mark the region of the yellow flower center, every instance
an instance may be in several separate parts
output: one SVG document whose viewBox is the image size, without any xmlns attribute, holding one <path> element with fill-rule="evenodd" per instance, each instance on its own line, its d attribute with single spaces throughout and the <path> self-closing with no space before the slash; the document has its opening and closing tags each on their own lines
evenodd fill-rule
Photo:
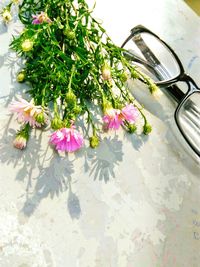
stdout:
<svg viewBox="0 0 200 267">
<path fill-rule="evenodd" d="M 29 40 L 31 39 L 26 39 L 22 44 L 21 46 L 23 51 L 26 52 L 30 51 L 33 47 L 33 41 Z"/>
</svg>

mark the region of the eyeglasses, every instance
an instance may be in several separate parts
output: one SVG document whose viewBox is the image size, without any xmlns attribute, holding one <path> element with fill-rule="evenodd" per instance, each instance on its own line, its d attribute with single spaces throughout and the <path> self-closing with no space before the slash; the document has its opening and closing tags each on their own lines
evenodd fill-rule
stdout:
<svg viewBox="0 0 200 267">
<path fill-rule="evenodd" d="M 122 45 L 124 56 L 131 61 L 146 74 L 153 79 L 158 86 L 162 87 L 166 87 L 166 91 L 171 95 L 178 104 L 174 115 L 176 123 L 179 129 L 186 141 L 197 155 L 200 157 L 200 89 L 192 78 L 186 74 L 181 61 L 171 47 L 154 33 L 149 30 L 142 25 L 138 25 L 132 29 L 130 35 Z M 186 94 L 174 84 L 178 82 L 185 82 L 188 87 Z"/>
</svg>

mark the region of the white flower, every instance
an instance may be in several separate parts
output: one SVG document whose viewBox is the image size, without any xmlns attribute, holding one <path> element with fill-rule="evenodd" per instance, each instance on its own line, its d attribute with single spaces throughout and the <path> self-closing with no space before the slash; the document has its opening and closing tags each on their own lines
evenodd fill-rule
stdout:
<svg viewBox="0 0 200 267">
<path fill-rule="evenodd" d="M 13 0 L 11 1 L 15 4 L 19 4 L 20 0 Z"/>
<path fill-rule="evenodd" d="M 33 48 L 33 43 L 34 45 L 33 41 L 29 40 L 31 39 L 27 39 L 25 40 L 24 40 L 21 46 L 21 47 L 24 52 L 28 52 L 29 51 Z"/>
<path fill-rule="evenodd" d="M 5 10 L 2 14 L 3 21 L 6 23 L 8 23 L 12 20 L 12 16 L 9 10 Z"/>
</svg>

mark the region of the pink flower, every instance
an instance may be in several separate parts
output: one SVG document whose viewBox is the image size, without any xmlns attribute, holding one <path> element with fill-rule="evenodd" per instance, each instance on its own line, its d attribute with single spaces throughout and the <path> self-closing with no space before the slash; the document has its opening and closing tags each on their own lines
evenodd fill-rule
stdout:
<svg viewBox="0 0 200 267">
<path fill-rule="evenodd" d="M 40 106 L 35 106 L 32 99 L 31 102 L 29 102 L 20 97 L 18 97 L 18 100 L 20 101 L 12 101 L 9 108 L 11 112 L 16 113 L 17 113 L 18 122 L 29 123 L 29 125 L 33 127 L 38 126 L 36 127 L 41 127 L 42 124 L 36 121 L 36 116 L 42 112 L 43 112 L 43 108 Z"/>
<path fill-rule="evenodd" d="M 124 119 L 130 123 L 135 123 L 138 116 L 139 116 L 139 112 L 138 112 L 137 108 L 135 108 L 133 104 L 130 104 L 126 105 L 123 109 L 122 107 L 121 113 Z"/>
<path fill-rule="evenodd" d="M 34 20 L 33 19 L 32 24 L 40 24 L 44 22 L 50 23 L 52 22 L 51 20 L 45 12 L 41 12 L 40 14 L 36 15 L 34 15 L 32 16 Z"/>
<path fill-rule="evenodd" d="M 14 147 L 18 149 L 22 149 L 21 150 L 25 148 L 27 143 L 27 139 L 25 137 L 18 135 L 20 136 L 17 136 L 13 142 Z"/>
<path fill-rule="evenodd" d="M 107 127 L 111 129 L 119 129 L 119 128 L 123 121 L 122 120 L 121 114 L 120 110 L 111 108 L 110 108 L 106 110 L 105 115 L 103 118 L 103 120 L 106 124 Z"/>
<path fill-rule="evenodd" d="M 69 152 L 73 152 L 81 148 L 83 144 L 83 137 L 78 131 L 74 129 L 74 126 L 69 127 L 71 128 L 62 128 L 52 133 L 51 137 L 50 138 L 50 144 L 51 142 L 54 146 L 55 145 L 56 150 L 66 151 Z"/>
</svg>

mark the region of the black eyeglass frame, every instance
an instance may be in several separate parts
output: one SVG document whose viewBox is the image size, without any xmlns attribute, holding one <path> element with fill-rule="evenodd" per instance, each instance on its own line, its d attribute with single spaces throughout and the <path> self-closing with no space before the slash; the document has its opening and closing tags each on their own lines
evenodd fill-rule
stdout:
<svg viewBox="0 0 200 267">
<path fill-rule="evenodd" d="M 200 93 L 200 89 L 192 78 L 188 75 L 187 75 L 181 62 L 179 58 L 172 48 L 164 41 L 157 35 L 142 25 L 138 25 L 131 29 L 131 33 L 121 46 L 123 48 L 126 44 L 126 43 L 132 39 L 135 35 L 143 33 L 147 33 L 152 35 L 165 45 L 171 53 L 177 62 L 178 65 L 180 69 L 180 73 L 176 76 L 168 80 L 155 82 L 155 84 L 159 86 L 166 87 L 169 92 L 174 98 L 178 103 L 178 105 L 175 111 L 174 115 L 175 121 L 179 129 L 185 140 L 195 153 L 200 157 L 200 153 L 187 137 L 179 122 L 178 115 L 180 111 L 181 108 L 192 94 L 196 92 Z M 186 93 L 184 93 L 174 84 L 181 81 L 187 83 L 188 87 L 188 89 Z M 144 64 L 145 60 L 141 59 L 137 56 L 133 55 L 133 62 L 135 56 L 136 58 L 135 62 L 136 61 L 142 64 Z M 150 49 L 146 47 L 150 53 L 151 57 L 153 60 L 157 61 L 157 59 Z M 145 64 L 149 64 L 148 60 Z"/>
</svg>

